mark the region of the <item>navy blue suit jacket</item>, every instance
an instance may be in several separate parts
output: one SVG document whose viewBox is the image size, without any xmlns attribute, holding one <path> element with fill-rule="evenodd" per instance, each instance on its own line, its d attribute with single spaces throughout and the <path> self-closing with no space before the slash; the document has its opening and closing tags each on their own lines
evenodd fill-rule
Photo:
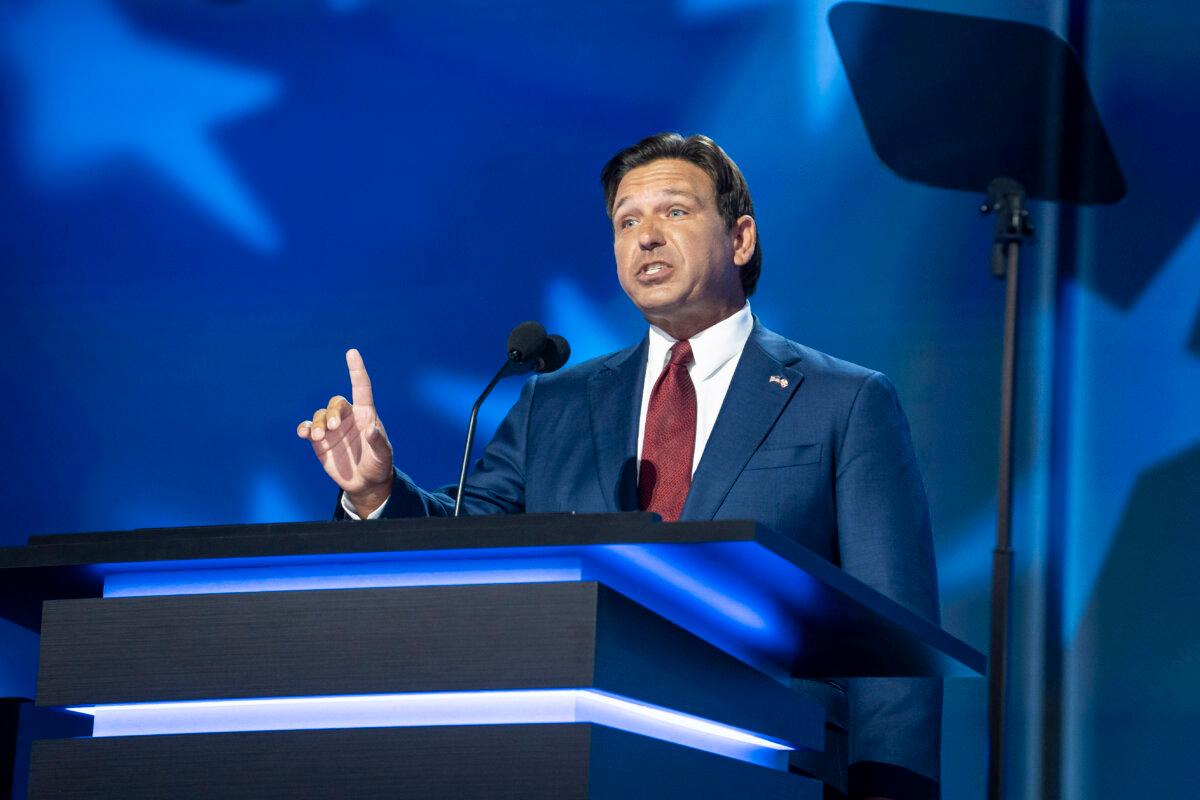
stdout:
<svg viewBox="0 0 1200 800">
<path fill-rule="evenodd" d="M 927 504 L 906 421 L 891 383 L 881 374 L 819 353 L 767 330 L 756 321 L 697 469 L 682 514 L 683 520 L 751 519 L 786 535 L 843 568 L 846 572 L 932 621 L 938 621 L 937 585 Z M 560 372 L 531 378 L 467 481 L 462 504 L 466 513 L 637 511 L 636 454 L 639 415 L 648 339 L 640 344 Z M 823 698 L 834 717 L 849 715 L 849 761 L 880 766 L 886 778 L 890 765 L 932 780 L 916 783 L 935 786 L 939 769 L 941 690 L 937 681 L 862 679 L 844 682 L 847 698 L 824 687 Z M 447 515 L 454 501 L 445 491 L 427 493 L 398 471 L 384 516 Z M 881 786 L 866 791 L 910 793 Z"/>
</svg>

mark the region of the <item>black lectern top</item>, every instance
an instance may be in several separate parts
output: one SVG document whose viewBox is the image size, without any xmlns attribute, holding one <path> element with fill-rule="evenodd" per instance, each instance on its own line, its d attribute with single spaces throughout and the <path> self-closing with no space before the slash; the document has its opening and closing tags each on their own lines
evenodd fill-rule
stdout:
<svg viewBox="0 0 1200 800">
<path fill-rule="evenodd" d="M 26 547 L 0 549 L 0 611 L 8 618 L 36 628 L 42 598 L 101 596 L 107 579 L 141 573 L 157 576 L 155 592 L 171 592 L 171 581 L 206 571 L 255 574 L 278 566 L 294 574 L 309 568 L 353 574 L 363 564 L 394 566 L 397 575 L 408 569 L 487 563 L 497 575 L 512 566 L 515 581 L 526 580 L 516 568 L 548 561 L 577 563 L 579 579 L 599 581 L 749 663 L 777 676 L 968 675 L 982 672 L 986 660 L 980 653 L 791 540 L 746 520 L 661 524 L 653 514 L 585 514 L 561 514 L 227 526 L 34 536 Z M 232 591 L 254 591 L 250 584 L 234 582 Z"/>
</svg>

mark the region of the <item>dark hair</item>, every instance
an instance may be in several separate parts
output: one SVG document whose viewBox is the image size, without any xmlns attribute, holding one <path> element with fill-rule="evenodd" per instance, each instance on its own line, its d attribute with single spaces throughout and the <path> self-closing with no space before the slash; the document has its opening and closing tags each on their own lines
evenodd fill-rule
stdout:
<svg viewBox="0 0 1200 800">
<path fill-rule="evenodd" d="M 633 169 L 661 159 L 680 159 L 696 165 L 708 175 L 713 183 L 718 209 L 728 229 L 743 215 L 754 217 L 753 204 L 747 184 L 739 168 L 720 146 L 707 136 L 696 134 L 685 137 L 678 133 L 665 132 L 650 136 L 616 154 L 603 168 L 600 176 L 605 195 L 607 213 L 611 219 L 618 187 L 622 179 Z M 748 297 L 754 293 L 761 270 L 761 246 L 757 243 L 750 259 L 741 269 L 741 281 L 744 293 Z"/>
</svg>

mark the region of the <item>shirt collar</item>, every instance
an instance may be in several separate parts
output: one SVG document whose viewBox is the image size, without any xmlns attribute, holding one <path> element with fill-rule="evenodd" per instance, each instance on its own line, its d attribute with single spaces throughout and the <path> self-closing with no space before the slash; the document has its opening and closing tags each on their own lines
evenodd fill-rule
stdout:
<svg viewBox="0 0 1200 800">
<path fill-rule="evenodd" d="M 753 317 L 748 301 L 738 312 L 700 332 L 690 338 L 695 363 L 690 372 L 694 380 L 706 380 L 714 374 L 725 364 L 741 352 L 753 329 Z M 649 333 L 648 363 L 655 375 L 666 362 L 670 348 L 675 344 L 676 340 L 660 328 L 651 324 Z"/>
</svg>

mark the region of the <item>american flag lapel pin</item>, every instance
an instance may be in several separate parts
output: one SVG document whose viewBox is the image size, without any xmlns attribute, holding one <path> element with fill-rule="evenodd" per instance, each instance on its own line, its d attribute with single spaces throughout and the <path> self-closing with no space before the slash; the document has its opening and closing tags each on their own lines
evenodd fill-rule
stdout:
<svg viewBox="0 0 1200 800">
<path fill-rule="evenodd" d="M 789 383 L 787 379 L 779 375 L 772 375 L 769 379 L 769 383 L 773 383 L 778 384 L 781 388 L 785 389 L 788 387 Z"/>
</svg>

